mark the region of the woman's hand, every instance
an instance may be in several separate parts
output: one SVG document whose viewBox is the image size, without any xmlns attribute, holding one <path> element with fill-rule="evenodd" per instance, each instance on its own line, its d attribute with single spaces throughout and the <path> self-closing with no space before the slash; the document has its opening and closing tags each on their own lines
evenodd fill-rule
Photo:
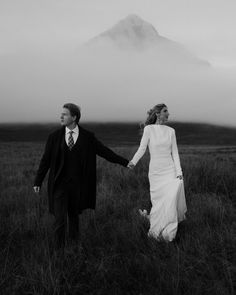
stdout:
<svg viewBox="0 0 236 295">
<path fill-rule="evenodd" d="M 135 166 L 132 162 L 133 161 L 130 161 L 127 166 L 128 168 L 132 170 Z"/>
<path fill-rule="evenodd" d="M 181 180 L 183 180 L 183 175 L 178 175 L 177 178 Z"/>
</svg>

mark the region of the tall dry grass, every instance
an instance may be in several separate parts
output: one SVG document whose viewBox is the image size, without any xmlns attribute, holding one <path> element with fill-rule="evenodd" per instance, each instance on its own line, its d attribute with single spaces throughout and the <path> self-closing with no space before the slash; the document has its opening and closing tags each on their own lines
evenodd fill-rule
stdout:
<svg viewBox="0 0 236 295">
<path fill-rule="evenodd" d="M 137 214 L 139 208 L 150 208 L 147 173 L 148 169 L 148 155 L 144 157 L 133 172 L 98 158 L 97 208 L 96 213 L 88 211 L 81 216 L 81 228 L 83 249 L 81 253 L 77 253 L 68 245 L 64 257 L 52 254 L 52 246 L 53 238 L 51 230 L 53 219 L 48 213 L 46 192 L 44 188 L 40 197 L 33 194 L 32 189 L 33 178 L 39 162 L 43 146 L 38 143 L 2 143 L 0 148 L 1 156 L 0 183 L 0 282 L 1 294 L 144 294 L 234 294 L 236 269 L 235 264 L 235 232 L 236 158 L 236 148 L 228 148 L 180 147 L 182 165 L 184 172 L 188 211 L 187 220 L 180 225 L 176 240 L 171 243 L 158 242 L 147 237 L 148 224 Z M 136 151 L 134 147 L 116 148 L 116 151 L 128 158 Z"/>
</svg>

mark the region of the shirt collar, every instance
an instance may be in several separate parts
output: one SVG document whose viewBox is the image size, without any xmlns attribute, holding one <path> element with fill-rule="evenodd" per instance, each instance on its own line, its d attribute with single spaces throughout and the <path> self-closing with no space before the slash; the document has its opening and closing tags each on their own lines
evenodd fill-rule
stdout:
<svg viewBox="0 0 236 295">
<path fill-rule="evenodd" d="M 79 133 L 79 129 L 77 124 L 76 127 L 73 129 L 72 130 L 67 127 L 66 127 L 65 131 L 67 135 L 70 131 L 73 131 L 73 134 L 78 134 Z"/>
</svg>

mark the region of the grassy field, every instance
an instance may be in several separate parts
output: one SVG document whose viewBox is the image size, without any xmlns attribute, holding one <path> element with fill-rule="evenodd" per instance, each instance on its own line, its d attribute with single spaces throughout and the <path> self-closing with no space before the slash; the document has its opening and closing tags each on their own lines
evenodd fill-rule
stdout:
<svg viewBox="0 0 236 295">
<path fill-rule="evenodd" d="M 98 159 L 97 206 L 96 212 L 86 210 L 81 217 L 81 224 L 83 251 L 76 255 L 68 245 L 64 258 L 51 255 L 52 239 L 51 225 L 53 220 L 48 213 L 45 186 L 40 196 L 34 195 L 32 191 L 33 180 L 44 145 L 36 142 L 5 142 L 0 145 L 1 158 L 0 181 L 0 286 L 1 294 L 89 294 L 106 295 L 143 294 L 147 295 L 170 294 L 223 294 L 221 295 L 234 294 L 236 270 L 235 262 L 236 244 L 235 226 L 236 168 L 236 147 L 207 146 L 180 146 L 180 155 L 185 177 L 185 186 L 188 210 L 187 219 L 180 226 L 176 240 L 168 244 L 147 238 L 148 225 L 138 214 L 138 208 L 150 208 L 147 173 L 148 169 L 148 156 L 147 154 L 133 171 L 109 163 L 100 158 Z M 128 158 L 132 156 L 136 148 L 127 146 L 113 149 Z"/>
</svg>

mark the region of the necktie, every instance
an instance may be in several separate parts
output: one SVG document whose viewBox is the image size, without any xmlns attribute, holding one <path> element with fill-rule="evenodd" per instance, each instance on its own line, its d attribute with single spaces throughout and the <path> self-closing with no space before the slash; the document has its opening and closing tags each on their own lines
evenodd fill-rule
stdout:
<svg viewBox="0 0 236 295">
<path fill-rule="evenodd" d="M 74 145 L 73 135 L 72 137 L 72 135 L 73 131 L 70 131 L 69 134 L 70 134 L 68 140 L 68 145 L 70 151 L 73 147 Z"/>
</svg>

